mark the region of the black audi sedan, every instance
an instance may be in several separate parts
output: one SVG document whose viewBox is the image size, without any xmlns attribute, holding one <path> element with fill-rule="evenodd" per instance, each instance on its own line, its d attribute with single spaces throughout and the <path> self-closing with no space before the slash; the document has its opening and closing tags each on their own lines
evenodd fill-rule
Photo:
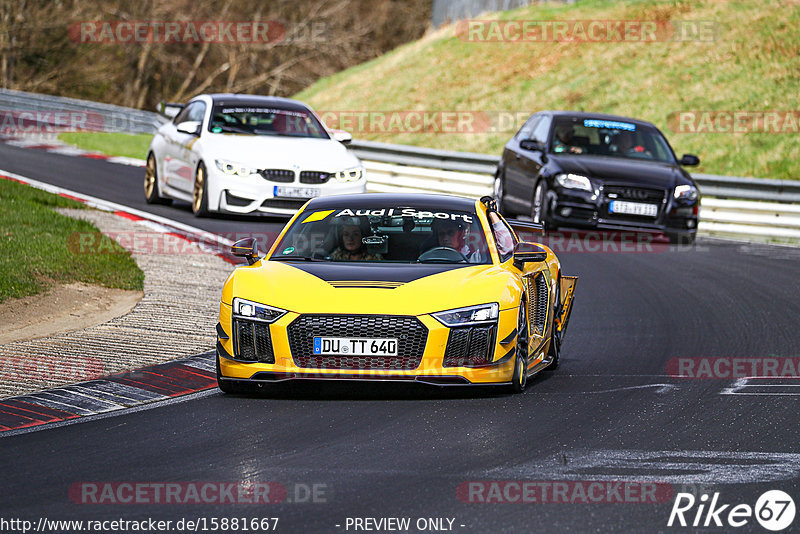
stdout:
<svg viewBox="0 0 800 534">
<path fill-rule="evenodd" d="M 691 244 L 696 236 L 700 195 L 696 184 L 682 166 L 699 165 L 698 156 L 685 153 L 679 161 L 664 135 L 651 123 L 625 117 L 584 112 L 542 111 L 532 115 L 518 132 L 505 146 L 494 180 L 494 194 L 504 215 L 527 215 L 535 222 L 544 222 L 548 231 L 561 227 L 664 232 L 673 243 Z"/>
</svg>

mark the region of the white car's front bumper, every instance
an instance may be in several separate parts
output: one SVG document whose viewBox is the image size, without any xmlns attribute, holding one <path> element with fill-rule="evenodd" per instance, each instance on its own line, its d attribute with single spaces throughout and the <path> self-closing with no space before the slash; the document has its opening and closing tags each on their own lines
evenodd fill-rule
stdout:
<svg viewBox="0 0 800 534">
<path fill-rule="evenodd" d="M 213 172 L 209 184 L 210 210 L 242 214 L 261 213 L 279 215 L 293 215 L 308 199 L 320 196 L 360 193 L 366 192 L 367 177 L 363 176 L 360 180 L 352 182 L 341 182 L 333 178 L 322 184 L 312 184 L 300 183 L 296 175 L 293 182 L 275 182 L 258 175 L 252 175 L 245 177 L 227 175 L 216 169 L 208 173 Z"/>
</svg>

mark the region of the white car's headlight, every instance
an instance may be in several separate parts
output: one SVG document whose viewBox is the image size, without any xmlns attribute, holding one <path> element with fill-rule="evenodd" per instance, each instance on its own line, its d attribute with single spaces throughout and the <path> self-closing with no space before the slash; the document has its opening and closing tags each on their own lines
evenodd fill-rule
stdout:
<svg viewBox="0 0 800 534">
<path fill-rule="evenodd" d="M 480 305 L 448 310 L 431 314 L 436 319 L 446 326 L 451 327 L 465 326 L 469 325 L 485 323 L 497 320 L 499 313 L 499 305 L 496 303 L 489 303 Z"/>
<path fill-rule="evenodd" d="M 215 162 L 218 169 L 228 175 L 233 175 L 245 177 L 254 174 L 258 174 L 258 169 L 248 167 L 238 163 L 221 159 L 217 159 Z"/>
<path fill-rule="evenodd" d="M 697 198 L 698 194 L 697 188 L 691 185 L 678 185 L 675 189 L 674 194 L 674 198 L 677 199 L 694 200 Z"/>
<path fill-rule="evenodd" d="M 266 305 L 243 299 L 237 297 L 233 299 L 233 315 L 243 317 L 250 319 L 271 323 L 276 321 L 288 312 L 282 309 Z"/>
<path fill-rule="evenodd" d="M 574 174 L 559 174 L 555 176 L 555 181 L 561 186 L 565 188 L 592 191 L 592 185 L 589 179 L 585 176 Z"/>
<path fill-rule="evenodd" d="M 336 179 L 341 182 L 351 182 L 360 180 L 365 174 L 365 170 L 362 166 L 358 166 L 333 173 Z"/>
</svg>

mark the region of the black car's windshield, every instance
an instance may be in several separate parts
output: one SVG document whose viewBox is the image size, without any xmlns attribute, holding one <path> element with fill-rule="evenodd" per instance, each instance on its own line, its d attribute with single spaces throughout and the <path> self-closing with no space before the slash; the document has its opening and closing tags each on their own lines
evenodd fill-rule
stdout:
<svg viewBox="0 0 800 534">
<path fill-rule="evenodd" d="M 561 153 L 579 155 L 598 155 L 640 160 L 646 160 L 675 163 L 674 155 L 664 137 L 654 128 L 630 122 L 596 119 L 580 119 L 569 117 L 558 117 L 555 121 L 550 140 L 551 153 Z"/>
<path fill-rule="evenodd" d="M 307 111 L 295 109 L 285 109 L 271 106 L 217 105 L 213 108 L 208 130 L 213 133 L 232 133 L 254 135 L 298 137 L 328 139 L 328 135 L 324 128 L 314 115 Z"/>
<path fill-rule="evenodd" d="M 277 261 L 320 261 L 345 262 L 483 264 L 492 263 L 485 236 L 476 214 L 471 212 L 398 206 L 376 206 L 365 209 L 345 208 L 305 212 L 293 224 L 277 246 L 270 260 Z"/>
</svg>

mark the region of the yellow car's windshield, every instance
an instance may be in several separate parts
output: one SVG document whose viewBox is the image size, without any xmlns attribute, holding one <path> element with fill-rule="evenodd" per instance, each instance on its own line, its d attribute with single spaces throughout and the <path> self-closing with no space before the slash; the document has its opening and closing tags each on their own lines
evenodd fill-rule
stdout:
<svg viewBox="0 0 800 534">
<path fill-rule="evenodd" d="M 426 210 L 413 207 L 391 206 L 377 206 L 367 209 L 342 209 L 310 211 L 301 215 L 293 224 L 277 246 L 270 260 L 281 261 L 379 262 L 394 263 L 457 263 L 487 264 L 492 262 L 485 235 L 476 214 L 472 212 L 445 210 Z"/>
</svg>

